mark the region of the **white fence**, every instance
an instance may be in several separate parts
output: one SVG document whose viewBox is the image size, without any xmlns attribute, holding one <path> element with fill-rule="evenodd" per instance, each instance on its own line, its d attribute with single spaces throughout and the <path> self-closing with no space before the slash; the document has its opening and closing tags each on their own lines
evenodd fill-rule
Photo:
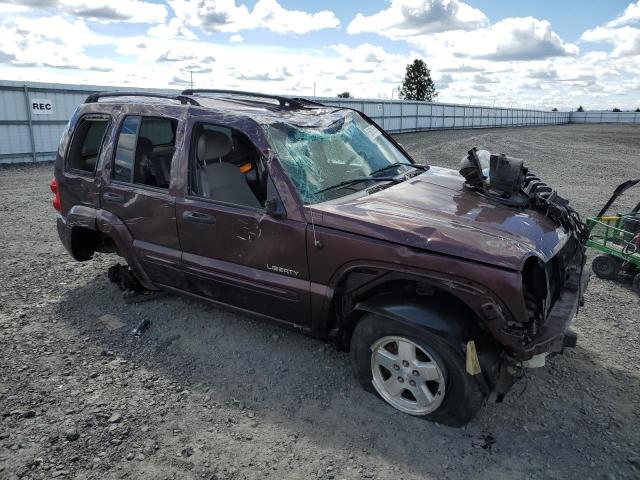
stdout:
<svg viewBox="0 0 640 480">
<path fill-rule="evenodd" d="M 550 125 L 564 124 L 569 123 L 570 112 L 555 112 L 521 109 L 451 104 L 404 101 L 388 101 L 324 98 L 316 99 L 325 104 L 353 108 L 366 114 L 391 133 L 401 133 L 440 129 L 460 129 Z"/>
<path fill-rule="evenodd" d="M 328 105 L 347 107 L 363 112 L 391 133 L 400 133 L 444 129 L 462 129 L 554 125 L 570 123 L 640 123 L 640 113 L 630 112 L 553 112 L 537 110 L 437 103 L 367 99 L 339 99 L 333 98 L 314 98 Z M 0 164 L 54 160 L 58 142 L 68 120 L 76 108 L 91 92 L 113 90 L 126 91 L 132 89 L 97 86 L 49 84 L 30 82 L 26 83 L 0 80 Z M 159 93 L 178 93 L 170 90 L 144 89 L 148 91 Z"/>
<path fill-rule="evenodd" d="M 590 111 L 588 112 L 572 112 L 571 114 L 570 123 L 633 123 L 637 124 L 640 123 L 640 112 L 608 112 L 604 111 L 600 112 Z"/>
</svg>

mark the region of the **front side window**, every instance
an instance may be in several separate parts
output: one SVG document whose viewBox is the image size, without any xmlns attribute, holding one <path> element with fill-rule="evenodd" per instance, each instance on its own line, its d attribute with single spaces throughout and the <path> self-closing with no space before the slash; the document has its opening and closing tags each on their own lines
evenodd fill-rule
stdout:
<svg viewBox="0 0 640 480">
<path fill-rule="evenodd" d="M 305 204 L 318 203 L 368 187 L 379 178 L 378 174 L 385 176 L 398 173 L 397 169 L 405 169 L 410 162 L 406 156 L 373 125 L 368 123 L 357 113 L 349 111 L 328 126 L 305 127 L 283 122 L 266 125 L 267 135 L 281 162 L 300 194 Z"/>
<path fill-rule="evenodd" d="M 99 155 L 102 143 L 110 121 L 108 117 L 98 116 L 85 116 L 79 122 L 74 133 L 67 160 L 67 169 L 72 170 L 89 173 L 94 173 Z"/>
<path fill-rule="evenodd" d="M 262 157 L 250 139 L 238 130 L 214 124 L 197 124 L 194 129 L 191 152 L 189 194 L 234 205 L 257 208 L 263 207 L 267 196 L 268 180 Z"/>
<path fill-rule="evenodd" d="M 177 121 L 173 119 L 154 117 L 128 116 L 123 121 L 118 140 L 114 161 L 113 176 L 115 180 L 161 188 L 168 188 L 171 176 L 171 163 L 175 150 L 175 141 Z"/>
</svg>

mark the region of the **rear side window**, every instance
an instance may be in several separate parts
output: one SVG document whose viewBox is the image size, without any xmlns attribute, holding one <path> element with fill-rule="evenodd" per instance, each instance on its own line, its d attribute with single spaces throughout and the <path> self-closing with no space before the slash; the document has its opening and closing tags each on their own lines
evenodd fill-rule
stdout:
<svg viewBox="0 0 640 480">
<path fill-rule="evenodd" d="M 77 124 L 67 158 L 67 169 L 72 170 L 94 174 L 102 143 L 110 121 L 108 117 L 98 116 L 84 116 Z"/>
<path fill-rule="evenodd" d="M 139 184 L 162 188 L 168 188 L 170 183 L 171 163 L 175 150 L 175 141 L 177 121 L 173 119 L 153 117 L 129 116 L 124 119 L 118 139 L 113 170 L 113 178 L 119 181 Z"/>
</svg>

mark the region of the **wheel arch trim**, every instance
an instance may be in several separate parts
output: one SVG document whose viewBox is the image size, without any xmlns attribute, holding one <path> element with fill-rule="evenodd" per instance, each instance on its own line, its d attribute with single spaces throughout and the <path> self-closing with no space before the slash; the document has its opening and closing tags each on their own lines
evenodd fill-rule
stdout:
<svg viewBox="0 0 640 480">
<path fill-rule="evenodd" d="M 82 228 L 99 232 L 111 238 L 119 251 L 133 270 L 144 287 L 151 290 L 157 290 L 143 268 L 134 252 L 133 245 L 133 238 L 125 223 L 118 217 L 112 213 L 105 210 L 82 205 L 75 205 L 70 209 L 65 217 L 59 216 L 58 223 L 63 222 L 64 234 L 59 231 L 63 243 L 71 255 L 76 259 L 71 242 L 73 229 Z"/>
</svg>

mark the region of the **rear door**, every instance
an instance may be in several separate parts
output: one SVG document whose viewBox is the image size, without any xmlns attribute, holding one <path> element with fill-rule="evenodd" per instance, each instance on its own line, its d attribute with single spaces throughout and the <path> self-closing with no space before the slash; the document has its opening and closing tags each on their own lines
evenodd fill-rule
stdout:
<svg viewBox="0 0 640 480">
<path fill-rule="evenodd" d="M 182 259 L 189 290 L 212 300 L 257 313 L 304 328 L 310 326 L 309 309 L 309 278 L 306 253 L 306 224 L 283 217 L 277 218 L 266 214 L 264 201 L 278 197 L 270 179 L 261 154 L 246 134 L 240 130 L 211 122 L 196 124 L 190 134 L 191 148 L 189 152 L 188 173 L 190 180 L 185 196 L 176 199 L 176 215 L 183 254 Z M 202 134 L 228 145 L 197 146 Z"/>
<path fill-rule="evenodd" d="M 121 117 L 115 150 L 107 180 L 101 191 L 101 208 L 113 213 L 123 221 L 134 238 L 134 251 L 152 281 L 175 286 L 181 285 L 180 266 L 181 249 L 179 244 L 175 214 L 175 198 L 170 191 L 172 164 L 181 135 L 178 118 L 133 114 Z"/>
</svg>

